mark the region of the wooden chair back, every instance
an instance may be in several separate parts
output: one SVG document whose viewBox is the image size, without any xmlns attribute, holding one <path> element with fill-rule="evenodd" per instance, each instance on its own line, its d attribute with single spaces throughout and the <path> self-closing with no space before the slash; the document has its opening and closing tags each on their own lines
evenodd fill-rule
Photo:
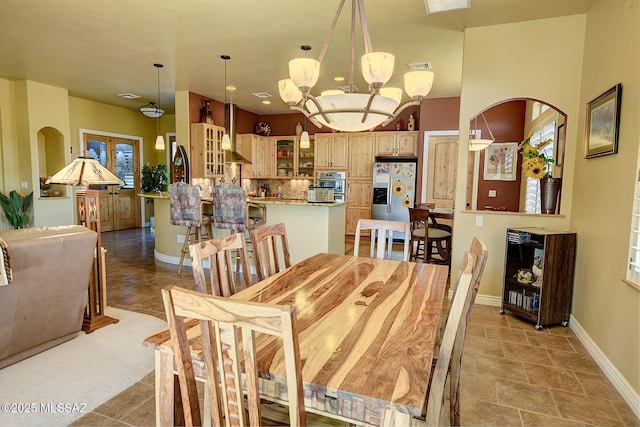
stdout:
<svg viewBox="0 0 640 427">
<path fill-rule="evenodd" d="M 404 233 L 403 261 L 409 261 L 409 245 L 411 237 L 411 228 L 409 222 L 394 221 L 367 219 L 360 219 L 357 224 L 354 242 L 354 256 L 358 256 L 360 243 L 361 230 L 371 230 L 370 237 L 371 241 L 370 248 L 370 257 L 384 258 L 391 259 L 393 239 L 394 232 Z"/>
<path fill-rule="evenodd" d="M 451 239 L 451 232 L 437 227 L 433 223 L 429 210 L 425 208 L 408 208 L 411 227 L 411 258 L 415 260 L 422 255 L 423 262 L 432 262 L 450 265 Z M 441 255 L 441 260 L 432 257 L 434 255 Z"/>
<path fill-rule="evenodd" d="M 470 308 L 467 310 L 466 317 L 462 323 L 454 345 L 451 363 L 450 392 L 450 413 L 452 426 L 460 426 L 460 388 L 459 384 L 462 356 L 462 351 L 466 334 L 466 329 L 469 323 L 471 315 L 471 308 L 475 301 L 481 280 L 488 257 L 488 251 L 486 245 L 478 238 L 474 237 L 471 244 L 469 252 L 474 254 L 474 262 L 471 288 L 472 296 L 471 294 Z M 458 289 L 454 289 L 454 295 L 457 290 Z"/>
<path fill-rule="evenodd" d="M 228 297 L 232 295 L 238 290 L 232 262 L 232 258 L 236 258 L 236 263 L 241 265 L 245 288 L 252 284 L 250 269 L 244 236 L 242 233 L 235 233 L 221 238 L 212 239 L 190 245 L 189 249 L 192 259 L 192 269 L 197 291 L 214 295 Z M 204 266 L 204 260 L 208 260 L 209 266 L 208 281 Z"/>
<path fill-rule="evenodd" d="M 289 251 L 285 225 L 281 223 L 256 228 L 251 230 L 250 233 L 256 265 L 258 280 L 262 280 L 291 266 L 290 255 Z M 283 252 L 280 255 L 278 248 Z"/>
<path fill-rule="evenodd" d="M 306 424 L 295 307 L 286 305 L 273 305 L 223 298 L 191 291 L 172 285 L 163 289 L 162 294 L 167 315 L 184 410 L 185 426 L 211 425 L 218 426 L 262 426 L 260 403 L 255 333 L 272 335 L 278 338 L 275 342 L 282 342 L 288 392 L 289 422 L 291 426 L 302 426 Z M 206 370 L 209 411 L 211 415 L 211 423 L 202 424 L 200 407 L 192 361 L 185 324 L 186 318 L 199 319 Z M 219 384 L 219 378 L 223 378 L 223 384 Z M 247 386 L 243 391 L 243 379 Z M 246 392 L 246 405 L 243 397 Z"/>
<path fill-rule="evenodd" d="M 457 291 L 452 301 L 439 350 L 435 367 L 432 371 L 430 382 L 423 403 L 423 413 L 426 417 L 426 425 L 430 426 L 440 425 L 440 417 L 444 401 L 446 382 L 450 367 L 455 369 L 451 362 L 454 355 L 454 350 L 459 334 L 464 334 L 467 329 L 461 327 L 466 324 L 466 318 L 471 306 L 471 300 L 473 292 L 473 271 L 476 264 L 476 254 L 466 251 L 463 263 L 457 279 L 456 287 Z M 458 386 L 451 385 L 451 390 Z M 459 372 L 456 377 L 459 378 Z"/>
</svg>

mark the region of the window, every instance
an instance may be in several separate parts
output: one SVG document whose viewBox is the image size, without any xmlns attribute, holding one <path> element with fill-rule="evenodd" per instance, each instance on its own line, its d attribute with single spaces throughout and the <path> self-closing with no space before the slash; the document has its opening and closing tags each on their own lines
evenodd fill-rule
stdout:
<svg viewBox="0 0 640 427">
<path fill-rule="evenodd" d="M 637 286 L 640 285 L 640 151 L 638 155 L 637 172 L 634 193 L 632 219 L 630 234 L 629 257 L 628 266 L 626 276 L 626 280 Z"/>
<path fill-rule="evenodd" d="M 530 131 L 532 135 L 531 140 L 531 145 L 535 146 L 548 139 L 552 139 L 554 141 L 543 149 L 547 156 L 553 158 L 554 152 L 556 127 L 555 114 L 549 115 L 538 116 L 539 120 L 533 120 L 541 122 L 533 125 Z M 538 179 L 526 178 L 525 189 L 525 200 L 524 211 L 528 213 L 541 213 L 540 188 L 540 184 Z"/>
</svg>

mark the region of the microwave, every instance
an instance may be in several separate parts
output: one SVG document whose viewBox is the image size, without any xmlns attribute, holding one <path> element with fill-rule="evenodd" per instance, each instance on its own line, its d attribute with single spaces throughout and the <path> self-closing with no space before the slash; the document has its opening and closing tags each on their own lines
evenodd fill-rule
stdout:
<svg viewBox="0 0 640 427">
<path fill-rule="evenodd" d="M 307 201 L 311 203 L 334 203 L 334 188 L 329 188 L 317 186 L 309 186 L 307 193 Z"/>
</svg>

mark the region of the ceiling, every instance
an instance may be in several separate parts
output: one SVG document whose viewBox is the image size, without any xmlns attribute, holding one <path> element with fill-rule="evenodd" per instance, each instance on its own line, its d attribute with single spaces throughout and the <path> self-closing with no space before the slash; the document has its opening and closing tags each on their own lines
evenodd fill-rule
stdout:
<svg viewBox="0 0 640 427">
<path fill-rule="evenodd" d="M 175 91 L 190 91 L 222 101 L 225 99 L 223 54 L 232 56 L 227 65 L 227 83 L 238 89 L 227 93 L 227 101 L 236 103 L 241 108 L 259 114 L 276 114 L 290 111 L 278 95 L 277 80 L 288 77 L 288 60 L 304 55 L 299 46 L 305 44 L 311 45 L 310 57 L 317 57 L 337 9 L 339 0 L 116 0 L 73 0 L 57 1 L 35 0 L 0 0 L 0 77 L 16 80 L 31 80 L 69 89 L 69 95 L 134 109 L 157 98 L 157 71 L 153 63 L 165 64 L 160 73 L 161 107 L 172 112 Z M 434 85 L 428 97 L 447 97 L 460 95 L 462 68 L 463 32 L 465 28 L 584 13 L 594 0 L 472 0 L 470 9 L 426 15 L 423 0 L 364 0 L 374 50 L 392 52 L 396 58 L 395 72 L 388 85 L 402 87 L 402 76 L 410 63 L 430 62 L 435 75 Z M 351 7 L 347 1 L 321 66 L 321 77 L 312 94 L 349 83 L 349 31 Z M 354 83 L 362 92 L 368 90 L 361 76 L 359 61 L 362 50 L 362 38 L 359 28 L 356 34 L 356 60 Z M 271 105 L 264 105 L 254 92 L 266 92 L 273 95 Z M 138 99 L 124 99 L 116 95 L 129 92 L 142 97 Z M 338 84 L 332 79 L 340 75 L 347 79 Z"/>
</svg>

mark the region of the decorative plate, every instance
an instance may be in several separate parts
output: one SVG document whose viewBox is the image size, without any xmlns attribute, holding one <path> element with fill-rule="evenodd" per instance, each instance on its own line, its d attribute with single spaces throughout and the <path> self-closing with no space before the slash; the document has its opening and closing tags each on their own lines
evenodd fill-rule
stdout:
<svg viewBox="0 0 640 427">
<path fill-rule="evenodd" d="M 271 128 L 269 124 L 265 122 L 259 122 L 258 124 L 257 122 L 255 129 L 255 133 L 258 135 L 265 136 L 269 136 L 271 133 Z"/>
</svg>

